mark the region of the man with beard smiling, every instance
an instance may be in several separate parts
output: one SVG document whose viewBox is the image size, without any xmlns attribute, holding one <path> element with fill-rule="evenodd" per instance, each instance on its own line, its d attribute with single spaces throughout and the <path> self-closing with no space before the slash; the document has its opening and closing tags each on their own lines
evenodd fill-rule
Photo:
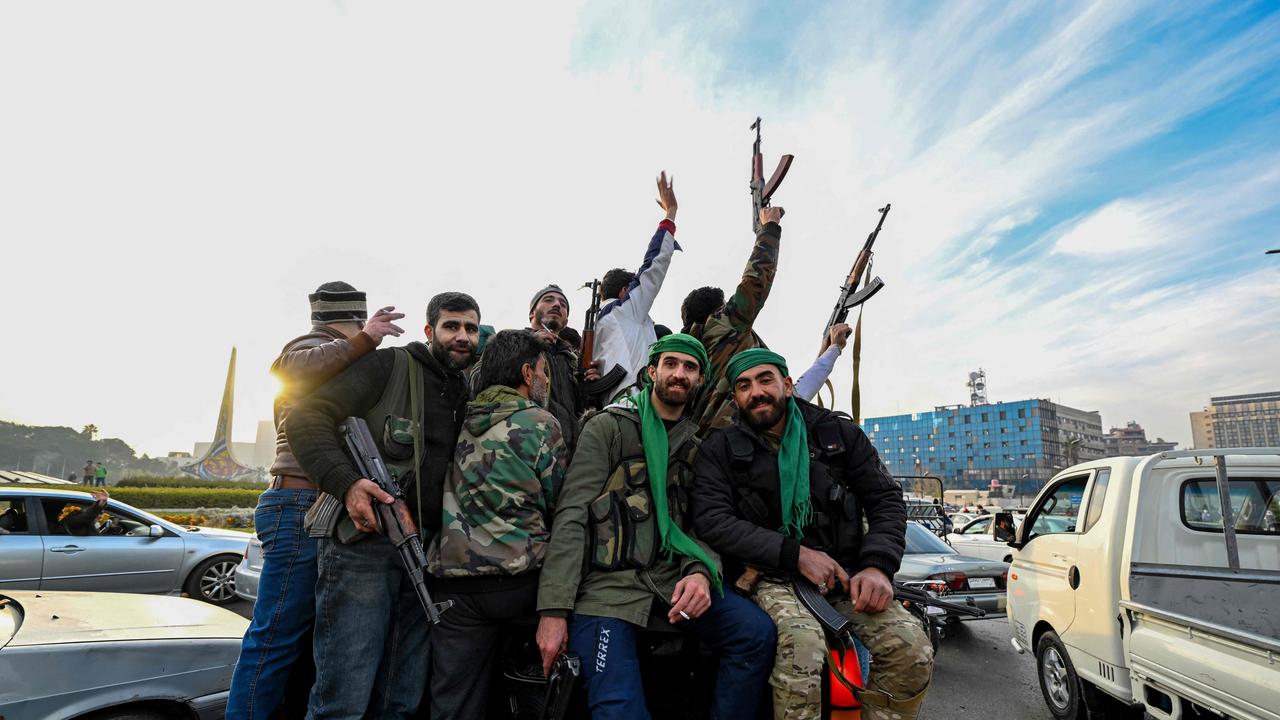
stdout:
<svg viewBox="0 0 1280 720">
<path fill-rule="evenodd" d="M 308 515 L 308 530 L 319 539 L 314 655 L 317 675 L 309 703 L 308 718 L 411 718 L 422 696 L 429 662 L 428 622 L 394 548 L 377 526 L 371 503 L 394 501 L 371 480 L 361 477 L 346 454 L 337 427 L 348 416 L 364 417 L 386 464 L 403 489 L 411 515 L 428 541 L 440 528 L 442 483 L 451 463 L 468 395 L 463 371 L 475 361 L 481 312 L 472 296 L 449 291 L 432 297 L 427 309 L 426 342 L 371 352 L 300 402 L 284 422 L 287 440 L 303 470 L 331 499 L 337 513 L 319 512 L 324 496 Z"/>
<path fill-rule="evenodd" d="M 892 577 L 898 569 L 905 546 L 906 513 L 901 491 L 861 429 L 847 418 L 796 398 L 784 358 L 768 350 L 756 347 L 735 354 L 725 368 L 737 411 L 732 424 L 709 434 L 698 454 L 693 488 L 694 526 L 701 537 L 724 557 L 727 577 L 738 578 L 747 563 L 765 571 L 765 577 L 751 589 L 751 599 L 774 619 L 778 628 L 777 658 L 770 682 L 774 691 L 774 717 L 778 720 L 820 717 L 822 700 L 821 677 L 828 652 L 822 628 L 795 597 L 792 582 L 803 576 L 831 600 L 836 609 L 854 621 L 854 632 L 872 654 L 871 674 L 861 698 L 867 720 L 915 719 L 931 679 L 933 649 L 918 621 L 893 599 Z"/>
<path fill-rule="evenodd" d="M 686 334 L 665 336 L 650 347 L 647 372 L 650 384 L 642 392 L 610 406 L 587 421 L 559 498 L 553 532 L 539 586 L 537 639 L 546 671 L 566 646 L 580 655 L 590 713 L 595 720 L 648 718 L 636 649 L 636 632 L 647 625 L 654 610 L 677 627 L 689 629 L 722 654 L 711 715 L 712 719 L 754 718 L 772 663 L 776 632 L 768 616 L 745 599 L 722 588 L 720 562 L 707 546 L 688 533 L 687 497 L 692 479 L 692 460 L 697 451 L 697 426 L 684 412 L 701 384 L 708 359 L 701 343 Z"/>
<path fill-rule="evenodd" d="M 539 574 L 550 536 L 555 501 L 568 461 L 557 420 L 545 407 L 549 381 L 544 345 L 527 330 L 503 330 L 488 341 L 484 362 L 473 382 L 478 395 L 469 405 L 444 488 L 442 528 L 427 551 L 435 600 L 454 604 L 432 631 L 431 717 L 440 720 L 482 720 L 486 717 L 487 691 L 501 628 L 532 613 L 535 607 Z"/>
<path fill-rule="evenodd" d="M 559 285 L 551 284 L 537 292 L 531 301 L 529 313 L 531 331 L 545 343 L 551 381 L 549 408 L 559 422 L 566 446 L 571 456 L 576 445 L 579 429 L 579 419 L 585 407 L 585 400 L 577 373 L 579 361 L 578 355 L 572 346 L 559 334 L 567 327 L 569 312 L 569 301 Z M 588 383 L 599 378 L 599 371 L 593 367 L 582 379 Z"/>
</svg>

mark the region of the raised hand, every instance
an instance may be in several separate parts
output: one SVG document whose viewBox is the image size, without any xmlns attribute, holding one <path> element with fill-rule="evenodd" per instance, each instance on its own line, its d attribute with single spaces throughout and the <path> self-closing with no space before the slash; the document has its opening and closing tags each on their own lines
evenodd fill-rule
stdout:
<svg viewBox="0 0 1280 720">
<path fill-rule="evenodd" d="M 674 190 L 674 175 L 668 180 L 664 170 L 657 179 L 658 197 L 656 201 L 659 206 L 665 211 L 667 220 L 674 221 L 676 216 L 678 206 Z"/>
<path fill-rule="evenodd" d="M 388 306 L 378 310 L 364 325 L 363 332 L 372 338 L 375 345 L 379 345 L 383 338 L 388 335 L 398 337 L 403 333 L 403 329 L 396 325 L 392 321 L 404 318 L 405 314 L 394 312 L 395 306 Z"/>
<path fill-rule="evenodd" d="M 835 323 L 829 330 L 827 335 L 824 339 L 820 353 L 825 352 L 830 346 L 834 344 L 842 350 L 846 347 L 847 340 L 852 331 L 851 325 L 844 323 Z"/>
<path fill-rule="evenodd" d="M 772 206 L 770 207 L 761 208 L 759 218 L 762 226 L 771 222 L 775 223 L 779 223 L 786 211 L 780 206 Z"/>
</svg>

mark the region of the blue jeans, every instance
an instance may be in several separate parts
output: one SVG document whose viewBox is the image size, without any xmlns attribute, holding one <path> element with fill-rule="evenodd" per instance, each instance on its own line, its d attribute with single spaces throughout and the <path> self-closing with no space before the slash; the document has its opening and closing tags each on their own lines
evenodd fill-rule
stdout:
<svg viewBox="0 0 1280 720">
<path fill-rule="evenodd" d="M 773 666 L 777 631 L 771 618 L 752 603 L 727 589 L 723 597 L 713 596 L 711 606 L 702 616 L 676 625 L 692 632 L 720 653 L 718 676 L 710 720 L 749 720 L 755 717 Z M 648 720 L 650 716 L 645 702 L 635 641 L 638 628 L 624 620 L 575 614 L 570 621 L 570 648 L 582 658 L 582 673 L 592 720 Z"/>
<path fill-rule="evenodd" d="M 314 623 L 317 549 L 315 540 L 309 537 L 302 525 L 305 513 L 318 496 L 313 489 L 266 490 L 260 497 L 255 512 L 255 527 L 263 548 L 263 561 L 252 621 L 244 637 L 239 658 L 232 677 L 226 720 L 263 720 L 271 716 L 281 703 L 290 671 L 296 662 Z"/>
<path fill-rule="evenodd" d="M 429 623 L 396 551 L 384 535 L 372 535 L 348 546 L 330 538 L 319 540 L 319 573 L 316 589 L 316 618 L 313 643 L 316 674 L 307 716 L 309 720 L 375 718 L 379 720 L 413 717 L 423 696 L 430 659 L 428 639 Z"/>
</svg>

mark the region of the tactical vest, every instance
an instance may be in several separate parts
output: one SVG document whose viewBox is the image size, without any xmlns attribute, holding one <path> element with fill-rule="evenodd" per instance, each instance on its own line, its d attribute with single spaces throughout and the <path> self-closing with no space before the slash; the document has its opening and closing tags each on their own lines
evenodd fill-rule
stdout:
<svg viewBox="0 0 1280 720">
<path fill-rule="evenodd" d="M 640 432 L 640 421 L 635 412 L 612 405 L 601 412 L 616 421 L 621 438 L 621 459 L 608 478 L 599 496 L 590 503 L 588 517 L 589 561 L 592 568 L 607 571 L 650 568 L 659 560 L 660 538 Z M 693 463 L 698 449 L 697 424 L 686 422 L 679 426 L 680 436 L 669 436 L 669 454 L 667 480 L 668 505 L 674 523 L 685 517 L 689 507 L 686 489 L 693 480 Z"/>
<path fill-rule="evenodd" d="M 416 481 L 421 461 L 422 432 L 420 428 L 423 378 L 423 367 L 411 355 L 407 348 L 394 348 L 394 363 L 391 374 L 378 401 L 364 416 L 389 472 L 406 496 L 406 503 L 417 516 L 420 527 L 422 514 L 439 510 L 439 503 L 424 499 Z M 333 537 L 345 544 L 354 543 L 365 538 L 368 534 L 357 530 L 341 500 L 325 494 L 313 508 L 318 518 L 307 522 L 310 527 L 313 522 L 323 531 L 325 515 L 333 515 Z"/>
<path fill-rule="evenodd" d="M 856 495 L 848 491 L 844 476 L 846 446 L 838 416 L 828 416 L 808 428 L 810 494 L 812 507 L 812 519 L 804 529 L 801 541 L 804 546 L 825 552 L 844 564 L 856 563 L 863 531 L 861 511 Z M 777 455 L 757 450 L 755 441 L 740 427 L 735 425 L 725 430 L 732 455 L 730 464 L 735 504 L 744 519 L 762 527 L 781 528 L 779 479 Z"/>
</svg>

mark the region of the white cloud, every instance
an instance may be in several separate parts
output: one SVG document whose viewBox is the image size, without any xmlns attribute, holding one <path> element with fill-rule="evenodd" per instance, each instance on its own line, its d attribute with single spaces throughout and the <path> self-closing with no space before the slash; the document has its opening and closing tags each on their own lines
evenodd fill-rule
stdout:
<svg viewBox="0 0 1280 720">
<path fill-rule="evenodd" d="M 1262 319 L 1275 313 L 1266 270 L 1210 286 L 1162 287 L 1161 275 L 1207 262 L 1192 241 L 1211 243 L 1224 206 L 1236 220 L 1275 203 L 1276 171 L 1224 172 L 1257 148 L 1207 146 L 1199 183 L 1119 199 L 1081 219 L 1105 232 L 1066 227 L 1008 256 L 1015 232 L 1040 218 L 1061 194 L 1090 183 L 1089 168 L 1237 91 L 1280 53 L 1274 19 L 1193 62 L 1167 56 L 1126 57 L 1134 30 L 1187 11 L 1156 4 L 1099 2 L 1082 6 L 952 4 L 909 22 L 881 5 L 855 11 L 835 3 L 777 38 L 787 72 L 752 78 L 724 48 L 752 21 L 733 4 L 702 10 L 692 20 L 666 8 L 624 4 L 426 7 L 414 4 L 221 3 L 215 6 L 122 3 L 6 4 L 0 14 L 0 89 L 7 101 L 0 221 L 7 294 L 18 326 L 0 355 L 0 416 L 39 423 L 95 424 L 151 453 L 187 448 L 212 430 L 229 347 L 241 347 L 236 439 L 251 439 L 255 420 L 270 417 L 270 385 L 264 371 L 283 342 L 306 329 L 305 294 L 318 283 L 340 277 L 408 310 L 415 339 L 426 300 L 440 289 L 470 289 L 499 327 L 523 323 L 528 293 L 548 280 L 574 286 L 612 266 L 635 264 L 656 220 L 651 179 L 662 168 L 676 173 L 683 246 L 654 315 L 674 325 L 687 288 L 735 282 L 750 246 L 746 177 L 750 119 L 764 114 L 768 163 L 785 151 L 798 158 L 777 199 L 788 211 L 779 277 L 759 327 L 771 344 L 796 358 L 811 355 L 835 290 L 885 200 L 895 205 L 878 246 L 877 271 L 888 284 L 865 315 L 864 412 L 916 411 L 961 398 L 966 371 L 985 365 L 996 397 L 1058 396 L 1071 405 L 1100 407 L 1109 422 L 1135 418 L 1166 437 L 1187 439 L 1185 415 L 1213 394 L 1264 385 L 1280 339 Z M 1081 250 L 1097 237 L 1119 238 L 1135 250 L 1178 237 L 1165 264 Z M 846 395 L 849 370 L 843 364 L 834 379 Z"/>
</svg>

